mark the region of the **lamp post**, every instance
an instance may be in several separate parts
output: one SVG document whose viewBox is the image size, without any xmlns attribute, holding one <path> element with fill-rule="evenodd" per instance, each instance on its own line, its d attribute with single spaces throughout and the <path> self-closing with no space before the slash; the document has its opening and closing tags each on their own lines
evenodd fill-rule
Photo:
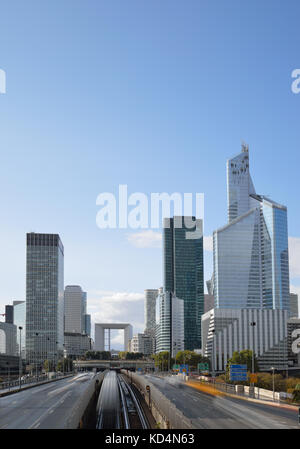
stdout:
<svg viewBox="0 0 300 449">
<path fill-rule="evenodd" d="M 273 373 L 273 401 L 275 401 L 275 379 L 274 377 L 275 367 L 271 367 L 271 369 Z"/>
<path fill-rule="evenodd" d="M 19 346 L 19 391 L 21 388 L 21 380 L 22 366 L 21 349 L 21 332 L 23 328 L 21 327 L 23 326 L 19 326 L 20 335 Z"/>
<path fill-rule="evenodd" d="M 10 367 L 9 362 L 6 362 L 7 366 L 7 370 L 8 384 L 8 389 L 10 392 Z"/>
<path fill-rule="evenodd" d="M 255 367 L 254 366 L 254 328 L 256 324 L 257 323 L 253 321 L 249 323 L 252 328 L 252 374 L 254 374 Z M 254 382 L 251 382 L 252 386 L 254 386 Z"/>
<path fill-rule="evenodd" d="M 36 383 L 38 380 L 38 362 L 37 351 L 36 354 Z M 37 333 L 35 333 L 36 337 L 38 337 L 39 333 L 35 332 Z"/>
<path fill-rule="evenodd" d="M 215 337 L 214 339 L 215 335 L 215 329 L 212 329 L 212 359 L 212 376 L 214 379 L 215 375 L 215 360 L 214 347 Z"/>
</svg>

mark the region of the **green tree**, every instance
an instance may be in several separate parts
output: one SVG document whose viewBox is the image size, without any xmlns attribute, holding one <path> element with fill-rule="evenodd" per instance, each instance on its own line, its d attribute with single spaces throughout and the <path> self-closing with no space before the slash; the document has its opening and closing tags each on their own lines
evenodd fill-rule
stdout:
<svg viewBox="0 0 300 449">
<path fill-rule="evenodd" d="M 57 364 L 57 371 L 63 372 L 65 373 L 73 371 L 73 360 L 70 358 L 62 358 L 64 359 L 60 359 Z"/>
<path fill-rule="evenodd" d="M 176 355 L 175 362 L 178 364 L 185 364 L 189 365 L 190 369 L 192 369 L 196 370 L 198 366 L 198 363 L 208 363 L 209 367 L 210 365 L 210 360 L 207 358 L 193 351 L 187 350 L 183 350 L 185 351 L 179 351 Z"/>
<path fill-rule="evenodd" d="M 126 360 L 137 360 L 142 359 L 144 358 L 144 354 L 142 353 L 136 353 L 130 352 L 126 352 L 126 357 L 125 355 Z"/>
<path fill-rule="evenodd" d="M 47 372 L 51 371 L 50 370 L 51 363 L 48 359 L 44 361 L 44 370 Z"/>
<path fill-rule="evenodd" d="M 170 361 L 169 358 L 169 352 L 167 351 L 162 351 L 154 355 L 154 358 L 155 366 L 159 368 L 160 371 L 167 371 L 169 366 Z M 171 359 L 171 367 L 172 365 L 172 357 Z"/>
</svg>

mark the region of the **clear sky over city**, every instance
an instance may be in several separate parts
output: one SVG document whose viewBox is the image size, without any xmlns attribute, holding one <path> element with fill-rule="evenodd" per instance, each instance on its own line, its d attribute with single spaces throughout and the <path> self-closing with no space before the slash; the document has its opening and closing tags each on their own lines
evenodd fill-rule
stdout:
<svg viewBox="0 0 300 449">
<path fill-rule="evenodd" d="M 205 237 L 227 222 L 226 195 L 226 160 L 240 152 L 242 139 L 249 144 L 251 173 L 257 193 L 266 195 L 288 207 L 291 291 L 300 292 L 299 168 L 300 162 L 300 95 L 292 92 L 292 70 L 300 68 L 299 33 L 300 5 L 298 1 L 178 0 L 87 0 L 11 1 L 0 6 L 0 68 L 6 72 L 6 94 L 0 94 L 1 203 L 0 314 L 8 302 L 25 299 L 26 249 L 25 232 L 59 233 L 65 247 L 65 284 L 79 284 L 88 294 L 88 309 L 94 321 L 132 322 L 135 331 L 143 331 L 143 289 L 162 286 L 162 250 L 159 230 L 99 229 L 96 224 L 96 198 L 102 192 L 117 193 L 119 184 L 128 184 L 128 193 L 141 192 L 149 195 L 153 192 L 203 192 L 205 196 Z M 212 273 L 211 243 L 208 237 L 205 241 L 205 281 Z M 122 342 L 119 334 L 114 341 L 116 347 Z"/>
</svg>

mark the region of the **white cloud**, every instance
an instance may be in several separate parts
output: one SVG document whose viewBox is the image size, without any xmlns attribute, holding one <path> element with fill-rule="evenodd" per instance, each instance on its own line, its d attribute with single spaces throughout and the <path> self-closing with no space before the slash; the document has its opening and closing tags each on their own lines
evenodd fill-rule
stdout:
<svg viewBox="0 0 300 449">
<path fill-rule="evenodd" d="M 290 277 L 293 278 L 300 278 L 300 238 L 294 237 L 289 237 L 289 259 Z"/>
<path fill-rule="evenodd" d="M 128 241 L 136 247 L 141 248 L 161 248 L 162 244 L 162 233 L 160 232 L 156 232 L 152 230 L 146 230 L 148 231 L 143 231 L 135 233 L 129 234 L 127 236 Z"/>
<path fill-rule="evenodd" d="M 89 313 L 91 314 L 92 328 L 92 336 L 94 336 L 94 323 L 130 323 L 133 327 L 133 333 L 143 332 L 144 328 L 144 293 L 128 292 L 121 292 L 100 290 L 98 291 L 89 291 L 87 304 Z M 113 332 L 111 340 L 114 349 L 123 350 L 124 335 L 123 331 L 116 332 L 118 333 Z"/>
</svg>

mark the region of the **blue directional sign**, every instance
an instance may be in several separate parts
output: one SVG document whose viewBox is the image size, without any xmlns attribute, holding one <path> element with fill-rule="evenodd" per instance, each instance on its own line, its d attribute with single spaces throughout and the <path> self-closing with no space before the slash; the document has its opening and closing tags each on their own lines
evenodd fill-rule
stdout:
<svg viewBox="0 0 300 449">
<path fill-rule="evenodd" d="M 189 368 L 188 365 L 182 364 L 180 366 L 180 373 L 184 373 L 188 374 L 189 369 L 187 368 Z"/>
<path fill-rule="evenodd" d="M 247 365 L 230 365 L 230 380 L 233 381 L 247 381 Z"/>
</svg>

